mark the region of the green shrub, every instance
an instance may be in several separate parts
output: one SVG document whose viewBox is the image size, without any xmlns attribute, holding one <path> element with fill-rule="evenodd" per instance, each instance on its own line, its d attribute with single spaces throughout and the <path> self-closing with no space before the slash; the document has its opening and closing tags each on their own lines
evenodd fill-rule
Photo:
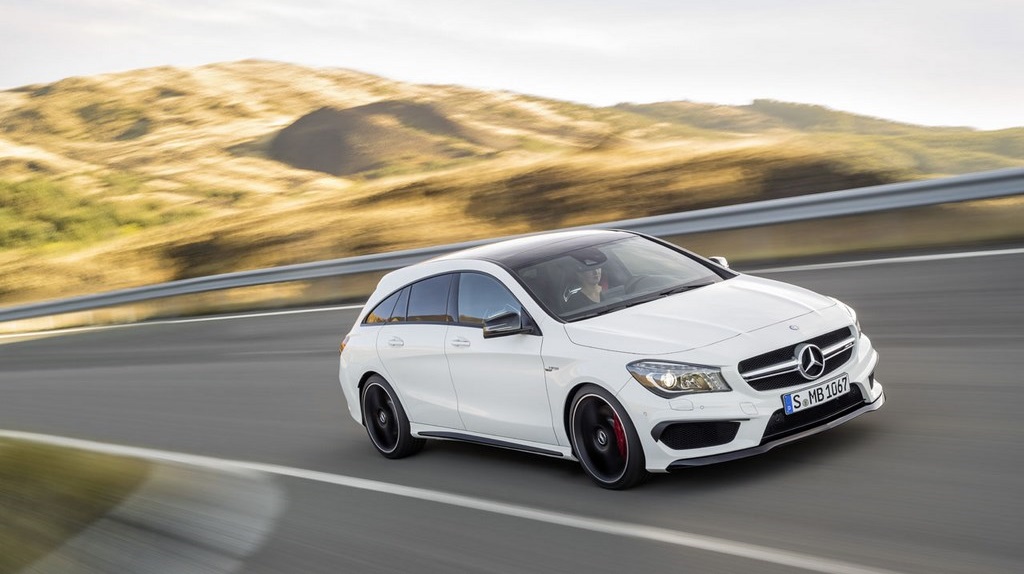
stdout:
<svg viewBox="0 0 1024 574">
<path fill-rule="evenodd" d="M 60 243 L 79 245 L 93 243 L 119 235 L 179 220 L 195 213 L 181 213 L 153 200 L 113 201 L 77 194 L 58 182 L 41 178 L 19 182 L 0 181 L 0 249 L 35 247 Z M 143 183 L 129 174 L 108 176 L 106 184 L 121 191 L 137 192 Z"/>
</svg>

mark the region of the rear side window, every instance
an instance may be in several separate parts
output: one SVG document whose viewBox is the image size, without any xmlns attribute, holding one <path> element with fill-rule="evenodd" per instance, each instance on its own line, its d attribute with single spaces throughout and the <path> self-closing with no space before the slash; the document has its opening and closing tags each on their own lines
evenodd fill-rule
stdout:
<svg viewBox="0 0 1024 574">
<path fill-rule="evenodd" d="M 401 292 L 397 303 L 388 321 L 389 323 L 405 321 L 410 291 L 410 287 L 406 287 Z"/>
<path fill-rule="evenodd" d="M 390 319 L 395 308 L 401 292 L 396 292 L 377 305 L 367 316 L 364 321 L 365 324 L 374 324 L 385 323 Z"/>
<path fill-rule="evenodd" d="M 453 275 L 449 274 L 424 280 L 412 285 L 409 297 L 408 310 L 406 321 L 411 322 L 455 322 L 448 308 L 449 298 Z"/>
<path fill-rule="evenodd" d="M 409 299 L 410 287 L 406 287 L 388 297 L 376 306 L 367 316 L 364 320 L 364 324 L 378 324 L 400 322 L 405 320 L 407 304 Z"/>
</svg>

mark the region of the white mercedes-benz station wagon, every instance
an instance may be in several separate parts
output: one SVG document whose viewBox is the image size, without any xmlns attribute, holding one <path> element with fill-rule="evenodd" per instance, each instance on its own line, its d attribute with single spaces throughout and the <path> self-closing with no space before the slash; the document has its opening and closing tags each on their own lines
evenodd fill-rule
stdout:
<svg viewBox="0 0 1024 574">
<path fill-rule="evenodd" d="M 652 237 L 621 231 L 572 231 L 524 237 L 450 254 L 388 273 L 380 282 L 341 345 L 340 380 L 352 418 L 366 427 L 372 445 L 385 457 L 401 458 L 419 451 L 426 439 L 461 440 L 574 460 L 601 487 L 617 489 L 633 486 L 649 472 L 662 472 L 750 456 L 833 427 L 884 405 L 884 391 L 874 375 L 878 355 L 860 329 L 855 311 L 838 300 L 780 282 L 736 273 L 721 259 L 709 260 Z"/>
</svg>

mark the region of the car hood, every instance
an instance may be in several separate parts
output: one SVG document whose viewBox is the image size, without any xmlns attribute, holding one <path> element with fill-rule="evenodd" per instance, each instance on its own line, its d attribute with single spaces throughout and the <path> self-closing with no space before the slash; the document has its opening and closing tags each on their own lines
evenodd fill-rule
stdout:
<svg viewBox="0 0 1024 574">
<path fill-rule="evenodd" d="M 577 322 L 564 324 L 569 340 L 579 345 L 607 350 L 650 355 L 675 353 L 707 346 L 774 324 L 834 306 L 835 300 L 802 288 L 771 280 L 741 275 L 725 281 Z"/>
</svg>

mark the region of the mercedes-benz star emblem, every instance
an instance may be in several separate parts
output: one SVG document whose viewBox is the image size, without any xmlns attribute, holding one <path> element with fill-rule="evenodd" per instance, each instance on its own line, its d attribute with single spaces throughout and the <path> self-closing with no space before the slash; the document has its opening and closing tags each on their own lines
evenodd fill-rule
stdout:
<svg viewBox="0 0 1024 574">
<path fill-rule="evenodd" d="M 821 376 L 825 369 L 825 364 L 824 356 L 820 348 L 811 344 L 802 344 L 796 348 L 795 358 L 798 360 L 798 368 L 800 373 L 807 379 L 812 380 Z"/>
</svg>

